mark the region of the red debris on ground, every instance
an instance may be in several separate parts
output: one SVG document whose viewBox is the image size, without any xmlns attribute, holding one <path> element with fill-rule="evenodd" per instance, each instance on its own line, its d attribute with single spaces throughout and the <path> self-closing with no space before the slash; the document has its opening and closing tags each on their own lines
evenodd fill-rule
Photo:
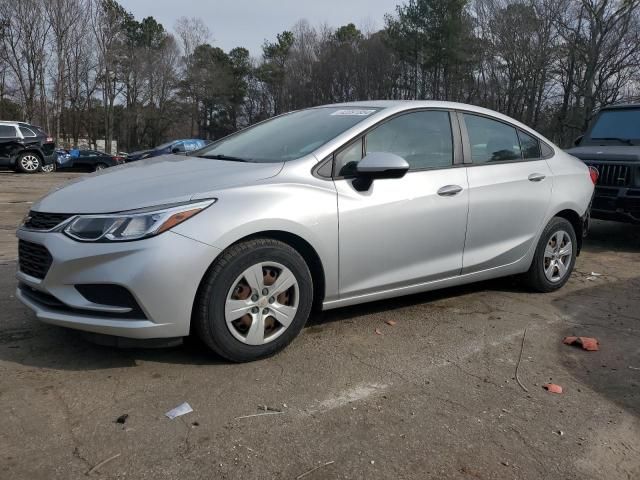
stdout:
<svg viewBox="0 0 640 480">
<path fill-rule="evenodd" d="M 544 389 L 552 393 L 561 394 L 563 393 L 563 390 L 561 386 L 555 384 L 549 383 L 549 384 L 542 385 Z"/>
<path fill-rule="evenodd" d="M 385 323 L 390 326 L 394 326 L 398 323 L 396 321 L 392 320 L 386 320 Z"/>
<path fill-rule="evenodd" d="M 568 345 L 581 346 L 584 350 L 591 351 L 599 351 L 599 343 L 597 339 L 589 337 L 583 337 L 569 336 L 564 338 L 563 343 Z"/>
<path fill-rule="evenodd" d="M 376 328 L 375 330 L 375 334 L 378 335 L 383 335 L 382 331 L 381 330 Z"/>
</svg>

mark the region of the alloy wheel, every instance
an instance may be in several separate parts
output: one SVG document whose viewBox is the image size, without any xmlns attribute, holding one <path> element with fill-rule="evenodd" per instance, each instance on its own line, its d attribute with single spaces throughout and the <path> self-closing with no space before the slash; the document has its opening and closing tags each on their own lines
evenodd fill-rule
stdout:
<svg viewBox="0 0 640 480">
<path fill-rule="evenodd" d="M 37 156 L 31 154 L 27 154 L 22 156 L 20 160 L 20 164 L 23 170 L 30 173 L 36 172 L 40 166 L 40 162 Z"/>
<path fill-rule="evenodd" d="M 248 345 L 263 345 L 271 342 L 283 334 L 295 318 L 298 309 L 299 293 L 299 286 L 294 274 L 288 268 L 281 264 L 273 262 L 263 262 L 254 265 L 245 270 L 234 282 L 227 295 L 225 306 L 225 320 L 230 333 L 239 341 Z"/>
<path fill-rule="evenodd" d="M 544 272 L 547 279 L 551 282 L 555 283 L 561 281 L 567 275 L 572 261 L 573 249 L 571 238 L 567 232 L 563 230 L 558 230 L 552 234 L 547 243 L 544 254 Z"/>
</svg>

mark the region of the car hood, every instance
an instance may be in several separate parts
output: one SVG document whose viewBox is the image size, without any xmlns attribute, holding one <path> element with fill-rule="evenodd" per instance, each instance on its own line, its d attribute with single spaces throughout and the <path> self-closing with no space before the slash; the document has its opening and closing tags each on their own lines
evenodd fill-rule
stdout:
<svg viewBox="0 0 640 480">
<path fill-rule="evenodd" d="M 215 192 L 221 189 L 245 185 L 278 175 L 284 163 L 250 163 L 226 161 L 171 155 L 165 155 L 103 170 L 83 177 L 63 185 L 52 191 L 33 205 L 32 210 L 50 213 L 110 213 L 198 199 L 211 198 Z"/>
<path fill-rule="evenodd" d="M 595 146 L 585 146 L 572 148 L 566 151 L 567 153 L 583 160 L 602 161 L 636 161 L 640 162 L 640 146 Z"/>
</svg>

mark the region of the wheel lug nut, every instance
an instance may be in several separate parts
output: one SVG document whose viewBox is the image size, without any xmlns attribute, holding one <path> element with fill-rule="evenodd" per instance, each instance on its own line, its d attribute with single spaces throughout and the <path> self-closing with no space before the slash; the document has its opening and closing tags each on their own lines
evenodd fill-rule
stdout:
<svg viewBox="0 0 640 480">
<path fill-rule="evenodd" d="M 273 304 L 274 302 L 275 304 L 275 299 L 274 297 L 270 297 L 269 299 L 269 303 Z"/>
<path fill-rule="evenodd" d="M 267 290 L 266 288 L 262 290 L 262 294 L 266 296 L 268 293 L 268 288 Z"/>
<path fill-rule="evenodd" d="M 259 297 L 257 294 L 253 294 L 255 295 L 252 295 L 251 300 L 254 302 L 258 301 Z"/>
<path fill-rule="evenodd" d="M 266 315 L 269 313 L 269 309 L 265 308 L 264 310 L 263 308 L 263 314 Z"/>
<path fill-rule="evenodd" d="M 251 313 L 256 314 L 260 311 L 259 310 L 257 307 L 253 307 L 251 310 Z"/>
</svg>

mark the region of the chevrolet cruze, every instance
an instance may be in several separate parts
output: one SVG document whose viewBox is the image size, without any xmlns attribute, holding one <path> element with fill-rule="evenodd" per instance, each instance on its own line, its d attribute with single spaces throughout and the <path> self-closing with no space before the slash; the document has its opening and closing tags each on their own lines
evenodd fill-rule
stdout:
<svg viewBox="0 0 640 480">
<path fill-rule="evenodd" d="M 44 322 L 115 337 L 174 340 L 196 332 L 213 351 L 232 361 L 248 361 L 271 355 L 285 347 L 303 329 L 313 307 L 329 309 L 488 279 L 519 274 L 535 291 L 548 292 L 560 288 L 569 279 L 586 229 L 595 178 L 586 166 L 525 125 L 492 111 L 463 104 L 425 101 L 375 101 L 318 107 L 285 114 L 228 136 L 187 157 L 167 155 L 98 172 L 59 188 L 36 202 L 19 230 L 18 298 Z"/>
</svg>

